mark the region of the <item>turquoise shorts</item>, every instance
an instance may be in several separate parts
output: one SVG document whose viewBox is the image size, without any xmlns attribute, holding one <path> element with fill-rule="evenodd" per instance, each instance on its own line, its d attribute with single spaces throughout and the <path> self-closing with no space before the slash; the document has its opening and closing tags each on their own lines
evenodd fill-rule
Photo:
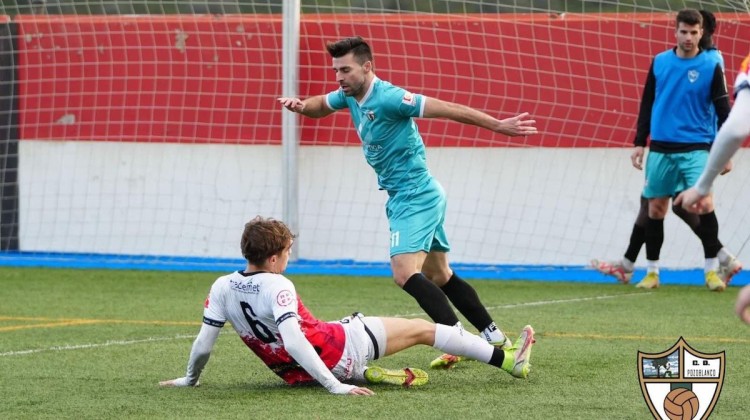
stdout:
<svg viewBox="0 0 750 420">
<path fill-rule="evenodd" d="M 447 201 L 444 189 L 435 179 L 431 179 L 428 183 L 412 189 L 390 193 L 386 206 L 386 214 L 389 221 L 390 231 L 390 256 L 407 253 L 412 253 L 422 251 L 428 252 L 433 251 L 448 252 L 450 248 L 444 226 Z"/>
<path fill-rule="evenodd" d="M 645 173 L 646 179 L 643 196 L 647 198 L 656 198 L 671 197 L 695 184 L 700 176 L 706 164 L 709 152 L 704 150 L 690 151 L 692 152 L 666 154 L 658 152 L 648 152 Z"/>
</svg>

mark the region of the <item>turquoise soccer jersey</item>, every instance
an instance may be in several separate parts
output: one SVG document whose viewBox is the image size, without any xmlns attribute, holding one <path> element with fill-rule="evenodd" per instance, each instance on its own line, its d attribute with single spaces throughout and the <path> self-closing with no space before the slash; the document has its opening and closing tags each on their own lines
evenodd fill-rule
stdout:
<svg viewBox="0 0 750 420">
<path fill-rule="evenodd" d="M 715 48 L 710 48 L 703 51 L 703 54 L 705 54 L 710 58 L 715 60 L 718 62 L 722 69 L 725 69 L 725 64 L 722 53 L 717 49 Z"/>
<path fill-rule="evenodd" d="M 356 130 L 362 143 L 363 151 L 368 164 L 376 171 L 380 188 L 388 191 L 389 198 L 385 208 L 390 227 L 390 256 L 421 251 L 429 252 L 433 250 L 447 252 L 451 249 L 444 230 L 446 204 L 445 191 L 431 175 L 426 164 L 425 147 L 413 117 L 423 117 L 426 97 L 411 93 L 376 77 L 361 102 L 347 96 L 340 90 L 330 92 L 326 97 L 326 105 L 333 110 L 349 109 Z"/>
<path fill-rule="evenodd" d="M 392 192 L 414 188 L 429 181 L 431 176 L 427 167 L 424 144 L 413 118 L 422 116 L 424 111 L 425 96 L 417 94 L 413 94 L 388 82 L 375 78 L 363 99 L 359 102 L 352 97 L 348 97 L 340 89 L 326 94 L 326 104 L 330 109 L 340 110 L 348 107 L 356 130 L 362 143 L 363 152 L 368 163 L 376 172 L 380 188 Z"/>
<path fill-rule="evenodd" d="M 652 140 L 685 143 L 711 143 L 716 133 L 716 114 L 712 110 L 712 84 L 715 68 L 718 63 L 717 58 L 702 53 L 688 59 L 678 57 L 674 51 L 670 49 L 656 56 L 653 65 L 653 71 L 656 78 L 656 93 L 652 111 L 651 130 Z"/>
</svg>

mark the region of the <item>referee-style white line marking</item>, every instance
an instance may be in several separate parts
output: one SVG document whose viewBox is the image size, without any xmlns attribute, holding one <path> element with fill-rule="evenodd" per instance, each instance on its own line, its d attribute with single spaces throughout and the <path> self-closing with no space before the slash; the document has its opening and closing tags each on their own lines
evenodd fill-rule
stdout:
<svg viewBox="0 0 750 420">
<path fill-rule="evenodd" d="M 193 339 L 196 335 L 176 335 L 167 337 L 152 337 L 144 339 L 134 340 L 110 340 L 103 343 L 94 343 L 74 345 L 56 346 L 47 348 L 23 350 L 0 353 L 0 357 L 23 355 L 48 352 L 100 348 L 114 346 L 122 346 L 154 342 L 167 341 L 181 339 Z M 488 310 L 505 309 L 556 304 L 590 301 L 651 294 L 653 292 L 637 292 L 612 295 L 608 295 L 580 298 L 562 299 L 511 304 L 487 307 Z M 418 313 L 393 315 L 395 317 L 409 317 L 426 315 L 423 311 Z"/>
<path fill-rule="evenodd" d="M 96 348 L 115 346 L 121 346 L 144 343 L 164 341 L 174 340 L 178 339 L 195 338 L 195 335 L 174 335 L 176 336 L 164 337 L 152 337 L 144 339 L 134 340 L 110 340 L 103 343 L 96 343 L 73 345 L 55 346 L 47 348 L 13 351 L 0 353 L 0 357 L 22 355 L 46 352 L 73 350 Z"/>
<path fill-rule="evenodd" d="M 486 307 L 487 311 L 499 309 L 509 309 L 521 307 L 540 306 L 545 305 L 567 303 L 571 303 L 589 301 L 609 299 L 621 297 L 640 296 L 652 294 L 654 292 L 636 292 L 632 293 L 627 293 L 612 295 L 605 295 L 589 297 L 564 299 L 551 300 L 502 305 L 490 307 Z M 393 315 L 395 317 L 410 317 L 427 315 L 423 312 L 416 313 Z"/>
</svg>

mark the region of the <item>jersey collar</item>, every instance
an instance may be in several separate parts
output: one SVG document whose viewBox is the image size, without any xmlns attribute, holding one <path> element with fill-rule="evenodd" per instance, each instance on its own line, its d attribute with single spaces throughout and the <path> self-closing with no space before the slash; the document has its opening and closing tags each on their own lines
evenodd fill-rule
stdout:
<svg viewBox="0 0 750 420">
<path fill-rule="evenodd" d="M 238 273 L 243 276 L 246 277 L 250 277 L 259 274 L 263 273 L 267 273 L 267 271 L 262 271 L 248 272 L 250 273 L 243 271 L 245 270 L 238 270 Z"/>
<path fill-rule="evenodd" d="M 376 76 L 375 75 L 369 87 L 367 92 L 364 96 L 361 101 L 358 101 L 358 105 L 361 106 L 366 102 L 373 92 L 375 85 L 381 80 Z"/>
</svg>

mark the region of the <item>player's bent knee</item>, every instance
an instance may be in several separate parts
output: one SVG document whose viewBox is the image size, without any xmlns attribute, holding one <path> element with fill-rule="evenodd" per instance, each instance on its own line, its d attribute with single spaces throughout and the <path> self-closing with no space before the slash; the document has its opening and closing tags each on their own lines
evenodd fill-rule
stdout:
<svg viewBox="0 0 750 420">
<path fill-rule="evenodd" d="M 658 203 L 660 204 L 653 204 L 650 206 L 648 214 L 650 218 L 655 219 L 664 219 L 666 215 L 669 205 L 665 203 L 665 204 Z"/>
<path fill-rule="evenodd" d="M 413 275 L 418 274 L 411 270 L 393 270 L 393 280 L 399 287 L 403 288 L 404 286 L 409 280 Z"/>
<path fill-rule="evenodd" d="M 446 284 L 450 278 L 452 274 L 449 270 L 427 270 L 423 269 L 422 272 L 429 280 L 440 287 Z"/>
<path fill-rule="evenodd" d="M 401 288 L 403 288 L 408 278 L 403 278 L 405 277 L 401 276 L 394 275 L 393 279 L 395 284 L 397 285 Z"/>
<path fill-rule="evenodd" d="M 429 321 L 419 318 L 410 319 L 410 328 L 412 332 L 416 338 L 418 343 L 429 345 L 433 344 L 435 340 L 435 324 Z"/>
</svg>

